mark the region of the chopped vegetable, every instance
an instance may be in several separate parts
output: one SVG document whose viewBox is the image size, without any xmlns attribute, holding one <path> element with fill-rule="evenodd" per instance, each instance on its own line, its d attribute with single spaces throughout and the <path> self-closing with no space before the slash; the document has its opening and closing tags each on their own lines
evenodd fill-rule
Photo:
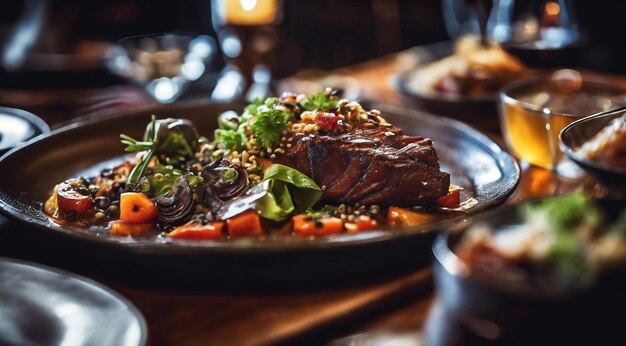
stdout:
<svg viewBox="0 0 626 346">
<path fill-rule="evenodd" d="M 59 209 L 64 212 L 74 212 L 78 215 L 81 215 L 91 208 L 92 204 L 92 199 L 88 191 L 84 185 L 78 183 L 78 180 L 72 180 L 61 183 L 57 187 L 57 201 Z"/>
<path fill-rule="evenodd" d="M 150 223 L 130 223 L 120 220 L 111 222 L 111 229 L 110 233 L 114 236 L 131 236 L 136 237 L 143 236 L 147 234 L 153 230 L 154 225 Z"/>
<path fill-rule="evenodd" d="M 227 224 L 227 228 L 229 235 L 234 237 L 249 236 L 259 236 L 263 235 L 263 229 L 262 229 L 259 215 L 254 211 L 248 211 L 241 214 L 235 216 L 226 220 Z"/>
<path fill-rule="evenodd" d="M 344 226 L 342 219 L 335 217 L 324 217 L 316 219 L 312 219 L 306 215 L 302 214 L 293 217 L 294 233 L 303 236 L 321 236 L 333 234 L 338 234 L 342 233 Z"/>
<path fill-rule="evenodd" d="M 339 121 L 340 117 L 332 113 L 319 112 L 315 117 L 314 121 L 320 128 L 326 131 L 330 131 L 340 127 Z"/>
<path fill-rule="evenodd" d="M 455 190 L 449 191 L 447 195 L 441 197 L 436 200 L 436 204 L 441 207 L 450 208 L 458 208 L 460 205 L 460 190 L 456 189 L 458 190 Z"/>
<path fill-rule="evenodd" d="M 143 193 L 127 192 L 120 195 L 120 219 L 128 223 L 139 224 L 152 222 L 156 219 L 158 214 L 157 207 L 154 202 Z"/>
<path fill-rule="evenodd" d="M 224 226 L 224 222 L 215 222 L 204 224 L 200 222 L 196 221 L 192 221 L 176 228 L 171 232 L 167 236 L 171 238 L 182 239 L 212 240 L 216 239 L 220 239 L 222 236 L 222 231 Z"/>
<path fill-rule="evenodd" d="M 388 211 L 388 222 L 391 227 L 396 227 L 417 226 L 426 224 L 433 221 L 434 216 L 428 213 L 422 212 L 416 212 L 407 210 L 407 209 L 395 207 L 390 207 Z"/>
<path fill-rule="evenodd" d="M 377 221 L 368 216 L 359 216 L 359 218 L 353 222 L 347 223 L 346 222 L 345 226 L 347 233 L 353 234 L 375 229 L 378 225 Z"/>
<path fill-rule="evenodd" d="M 51 194 L 44 204 L 43 209 L 45 213 L 51 216 L 55 216 L 57 214 L 58 204 L 58 197 L 57 190 L 59 185 L 55 185 Z"/>
</svg>

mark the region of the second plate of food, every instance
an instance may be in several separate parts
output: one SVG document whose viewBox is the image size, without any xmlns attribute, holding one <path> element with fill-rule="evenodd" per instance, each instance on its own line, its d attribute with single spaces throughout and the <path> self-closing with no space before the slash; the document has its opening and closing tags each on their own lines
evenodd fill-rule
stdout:
<svg viewBox="0 0 626 346">
<path fill-rule="evenodd" d="M 407 103 L 416 105 L 428 111 L 452 117 L 473 124 L 483 131 L 498 132 L 497 111 L 497 94 L 499 89 L 507 83 L 530 75 L 531 73 L 519 60 L 495 43 L 491 43 L 488 47 L 483 47 L 478 39 L 471 37 L 463 37 L 455 42 L 442 42 L 415 48 L 407 52 L 410 60 L 416 60 L 415 66 L 406 71 L 395 74 L 392 78 L 392 85 L 404 98 Z"/>
<path fill-rule="evenodd" d="M 355 233 L 346 227 L 343 233 L 326 236 L 300 236 L 281 227 L 278 231 L 255 237 L 233 237 L 217 240 L 193 240 L 168 237 L 157 230 L 139 237 L 113 235 L 107 226 L 80 228 L 77 224 L 53 222 L 44 211 L 44 204 L 57 184 L 69 178 L 102 176 L 102 170 L 116 166 L 133 156 L 124 155 L 124 146 L 119 142 L 121 133 L 140 139 L 154 113 L 160 118 L 173 117 L 191 120 L 201 135 L 212 138 L 218 123 L 219 115 L 231 110 L 241 115 L 244 104 L 221 104 L 192 103 L 151 108 L 109 118 L 88 121 L 57 130 L 48 136 L 10 153 L 0 160 L 0 207 L 7 216 L 26 225 L 36 233 L 50 236 L 65 249 L 73 249 L 82 260 L 90 259 L 117 269 L 108 271 L 120 276 L 136 277 L 136 270 L 142 270 L 141 280 L 165 279 L 169 282 L 198 282 L 240 287 L 251 284 L 258 288 L 264 284 L 287 286 L 300 283 L 332 284 L 398 274 L 428 263 L 430 243 L 437 231 L 450 228 L 464 221 L 468 215 L 493 206 L 505 200 L 517 186 L 521 174 L 516 161 L 496 144 L 474 129 L 456 121 L 402 108 L 379 106 L 382 117 L 410 136 L 424 136 L 432 139 L 442 171 L 450 173 L 450 182 L 463 189 L 461 193 L 462 206 L 453 210 L 438 207 L 433 211 L 425 209 L 397 210 L 395 222 L 413 224 L 406 227 L 390 227 L 391 222 L 382 221 L 373 229 Z M 376 211 L 391 216 L 392 211 L 384 207 Z M 421 146 L 429 147 L 429 142 L 421 142 Z M 393 128 L 384 136 L 392 136 Z M 394 182 L 384 182 L 392 188 Z M 284 226 L 285 222 L 272 225 Z"/>
</svg>

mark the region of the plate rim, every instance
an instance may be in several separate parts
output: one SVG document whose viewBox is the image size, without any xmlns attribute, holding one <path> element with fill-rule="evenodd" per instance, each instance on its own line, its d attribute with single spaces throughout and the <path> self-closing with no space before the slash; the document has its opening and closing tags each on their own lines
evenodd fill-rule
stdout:
<svg viewBox="0 0 626 346">
<path fill-rule="evenodd" d="M 521 169 L 516 159 L 493 140 L 478 130 L 460 121 L 448 117 L 435 115 L 422 110 L 373 102 L 372 107 L 415 118 L 426 118 L 453 128 L 460 129 L 487 149 L 493 158 L 497 159 L 498 167 L 502 168 L 506 165 L 515 170 L 514 180 L 506 192 L 479 206 L 471 209 L 465 215 L 461 215 L 422 226 L 401 228 L 393 231 L 381 230 L 360 234 L 337 236 L 341 240 L 327 241 L 336 237 L 317 238 L 311 241 L 293 242 L 289 243 L 256 241 L 251 245 L 247 243 L 223 246 L 223 242 L 211 242 L 183 241 L 163 243 L 153 242 L 148 243 L 133 241 L 127 242 L 110 240 L 104 237 L 98 237 L 82 232 L 76 232 L 72 227 L 52 227 L 44 225 L 31 218 L 20 218 L 21 212 L 0 197 L 0 212 L 12 220 L 43 232 L 54 230 L 51 234 L 64 236 L 72 240 L 86 241 L 92 245 L 141 254 L 169 255 L 176 254 L 268 254 L 298 252 L 305 250 L 323 251 L 339 248 L 364 246 L 431 234 L 445 227 L 451 228 L 465 222 L 475 214 L 490 209 L 506 200 L 517 188 L 521 179 Z M 47 135 L 27 142 L 23 145 L 13 149 L 0 158 L 0 163 L 13 154 L 49 137 L 57 136 L 73 129 L 139 114 L 158 109 L 163 112 L 207 106 L 241 106 L 244 102 L 212 103 L 204 101 L 193 101 L 164 105 L 149 105 L 107 117 L 87 119 L 56 129 Z"/>
<path fill-rule="evenodd" d="M 0 263 L 4 263 L 15 264 L 21 266 L 30 267 L 42 270 L 46 272 L 53 273 L 66 278 L 70 278 L 86 284 L 90 288 L 96 288 L 104 292 L 109 295 L 114 299 L 119 301 L 129 309 L 131 315 L 136 319 L 139 324 L 140 330 L 140 337 L 138 345 L 142 346 L 146 345 L 148 336 L 148 326 L 144 316 L 135 304 L 121 294 L 109 287 L 91 278 L 87 277 L 65 270 L 36 262 L 4 256 L 0 256 Z"/>
</svg>

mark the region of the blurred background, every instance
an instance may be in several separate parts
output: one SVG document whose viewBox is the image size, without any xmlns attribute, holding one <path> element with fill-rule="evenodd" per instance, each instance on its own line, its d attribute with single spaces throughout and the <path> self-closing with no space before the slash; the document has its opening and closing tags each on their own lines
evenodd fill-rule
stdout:
<svg viewBox="0 0 626 346">
<path fill-rule="evenodd" d="M 278 40 L 275 53 L 281 62 L 274 67 L 276 77 L 287 76 L 305 68 L 329 69 L 348 65 L 414 46 L 450 39 L 457 29 L 452 23 L 446 26 L 443 8 L 456 2 L 449 0 L 285 0 L 276 5 L 282 7 L 282 14 L 274 22 Z M 210 0 L 190 0 L 186 1 L 110 0 L 91 2 L 76 0 L 17 0 L 3 3 L 3 9 L 0 13 L 0 38 L 6 52 L 7 43 L 21 26 L 27 25 L 29 30 L 21 33 L 21 39 L 32 41 L 25 44 L 32 55 L 21 69 L 43 69 L 41 65 L 54 63 L 49 59 L 61 59 L 64 54 L 75 58 L 73 68 L 91 67 L 111 43 L 126 36 L 158 32 L 182 31 L 207 34 L 216 38 L 217 30 Z M 585 1 L 576 0 L 569 2 L 580 26 L 588 36 L 587 49 L 581 51 L 575 62 L 576 67 L 584 67 L 603 71 L 622 73 L 626 72 L 626 47 L 621 42 L 620 17 L 626 10 L 626 2 L 617 0 Z M 508 0 L 517 8 L 539 6 L 543 1 L 538 0 L 516 1 Z M 8 82 L 19 83 L 19 79 L 8 74 L 5 67 L 2 77 L 3 86 Z"/>
<path fill-rule="evenodd" d="M 382 56 L 440 42 L 451 42 L 464 33 L 478 33 L 481 19 L 487 20 L 487 33 L 530 67 L 543 68 L 564 67 L 581 68 L 613 73 L 626 73 L 626 47 L 621 43 L 620 17 L 626 10 L 626 2 L 617 0 L 586 1 L 580 0 L 226 0 L 151 1 L 145 0 L 106 0 L 95 2 L 75 0 L 17 0 L 4 3 L 0 16 L 0 88 L 11 92 L 0 91 L 0 104 L 22 107 L 47 116 L 64 95 L 36 94 L 45 99 L 40 102 L 30 94 L 19 93 L 15 90 L 38 90 L 83 89 L 133 84 L 139 93 L 125 92 L 113 102 L 133 104 L 146 95 L 164 104 L 185 98 L 211 95 L 211 101 L 228 101 L 239 98 L 251 98 L 285 90 L 275 82 L 294 75 L 315 76 L 324 71 L 350 66 Z M 186 36 L 183 40 L 173 37 L 119 41 L 125 37 L 166 32 Z M 169 63 L 184 64 L 176 74 L 167 73 Z M 95 111 L 78 107 L 77 115 Z M 150 55 L 156 51 L 171 51 L 166 54 Z M 487 15 L 482 19 L 479 8 Z"/>
</svg>

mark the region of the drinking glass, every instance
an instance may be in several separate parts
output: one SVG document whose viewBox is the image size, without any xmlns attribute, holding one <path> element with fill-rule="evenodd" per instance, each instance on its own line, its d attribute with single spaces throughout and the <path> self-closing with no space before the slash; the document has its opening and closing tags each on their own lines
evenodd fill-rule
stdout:
<svg viewBox="0 0 626 346">
<path fill-rule="evenodd" d="M 198 80 L 215 61 L 217 47 L 214 39 L 205 35 L 193 35 L 167 33 L 127 37 L 121 40 L 107 53 L 106 64 L 110 71 L 127 79 L 140 86 L 157 101 L 164 104 L 174 102 L 185 90 L 191 82 Z"/>
<path fill-rule="evenodd" d="M 499 107 L 500 123 L 507 146 L 522 161 L 550 170 L 556 170 L 558 174 L 576 176 L 576 172 L 572 171 L 574 166 L 564 158 L 558 144 L 558 135 L 564 127 L 575 120 L 584 116 L 611 109 L 626 103 L 626 90 L 609 84 L 582 79 L 578 72 L 571 70 L 560 70 L 548 77 L 536 77 L 514 82 L 504 87 L 499 94 Z"/>
</svg>

